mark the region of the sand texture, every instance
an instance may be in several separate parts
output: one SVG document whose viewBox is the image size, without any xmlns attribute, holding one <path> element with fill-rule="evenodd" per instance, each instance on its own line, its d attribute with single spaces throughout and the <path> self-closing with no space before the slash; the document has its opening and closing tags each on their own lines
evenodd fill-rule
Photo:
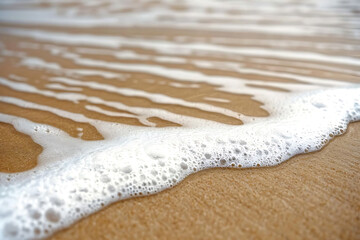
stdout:
<svg viewBox="0 0 360 240">
<path fill-rule="evenodd" d="M 288 96 L 293 92 L 344 86 L 348 83 L 360 83 L 360 64 L 359 17 L 360 7 L 356 0 L 344 1 L 284 1 L 283 3 L 254 1 L 240 3 L 217 1 L 210 2 L 194 1 L 74 1 L 51 3 L 40 2 L 0 3 L 0 171 L 2 175 L 35 170 L 38 162 L 50 160 L 40 158 L 44 148 L 27 135 L 17 130 L 14 122 L 2 120 L 9 116 L 57 128 L 74 140 L 99 141 L 106 139 L 95 126 L 94 122 L 140 126 L 144 129 L 155 127 L 201 127 L 209 123 L 218 124 L 239 125 L 272 115 L 265 96 Z M 190 175 L 177 186 L 154 195 L 120 201 L 86 217 L 49 237 L 54 240 L 117 239 L 360 239 L 360 122 L 350 124 L 346 133 L 334 139 L 321 151 L 297 156 L 275 167 L 247 169 L 211 169 Z"/>
<path fill-rule="evenodd" d="M 105 209 L 82 220 L 71 227 L 56 234 L 51 239 L 55 240 L 76 239 L 359 239 L 360 233 L 360 123 L 354 123 L 349 126 L 348 132 L 344 135 L 335 139 L 319 152 L 297 156 L 278 166 L 270 168 L 248 169 L 219 169 L 207 170 L 190 176 L 177 186 L 171 189 L 152 196 L 132 199 L 116 203 Z"/>
</svg>

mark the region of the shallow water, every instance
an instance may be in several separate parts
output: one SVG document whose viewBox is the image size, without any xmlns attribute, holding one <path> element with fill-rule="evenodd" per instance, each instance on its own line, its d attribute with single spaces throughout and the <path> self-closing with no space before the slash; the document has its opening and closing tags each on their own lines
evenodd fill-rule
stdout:
<svg viewBox="0 0 360 240">
<path fill-rule="evenodd" d="M 16 130 L 29 136 L 43 148 L 36 167 L 23 172 L 4 170 L 0 175 L 0 206 L 6 206 L 0 210 L 0 238 L 9 239 L 42 238 L 116 201 L 140 195 L 152 194 L 173 186 L 190 174 L 207 168 L 220 167 L 248 168 L 277 165 L 295 155 L 318 150 L 336 135 L 344 133 L 348 123 L 360 119 L 360 78 L 359 3 L 355 1 L 308 1 L 241 2 L 237 1 L 153 1 L 1 1 L 0 6 L 0 121 L 12 125 Z"/>
</svg>

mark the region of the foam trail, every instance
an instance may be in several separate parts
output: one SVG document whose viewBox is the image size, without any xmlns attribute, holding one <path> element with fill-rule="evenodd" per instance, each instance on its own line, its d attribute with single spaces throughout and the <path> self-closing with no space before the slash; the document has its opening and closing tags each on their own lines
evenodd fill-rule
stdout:
<svg viewBox="0 0 360 240">
<path fill-rule="evenodd" d="M 165 110 L 152 108 L 131 107 L 126 105 L 119 102 L 109 101 L 104 100 L 98 97 L 88 96 L 83 94 L 77 93 L 56 93 L 51 91 L 45 90 L 41 90 L 33 86 L 29 85 L 25 83 L 16 83 L 0 77 L 0 85 L 3 85 L 15 90 L 27 93 L 35 93 L 44 96 L 70 102 L 77 103 L 85 100 L 93 104 L 101 104 L 118 109 L 124 111 L 132 112 L 141 116 L 145 119 L 149 117 L 156 116 L 163 119 L 180 124 L 184 126 L 190 126 L 194 127 L 198 126 L 202 126 L 211 122 L 210 120 L 205 120 L 187 116 L 176 114 Z M 250 121 L 251 119 L 245 116 L 239 115 L 246 121 Z"/>
<path fill-rule="evenodd" d="M 153 194 L 176 184 L 191 173 L 214 167 L 243 167 L 272 166 L 280 163 L 297 154 L 319 150 L 333 136 L 345 132 L 348 122 L 360 120 L 360 87 L 354 88 L 327 90 L 292 96 L 288 99 L 278 99 L 277 110 L 271 118 L 251 124 L 233 127 L 224 125 L 209 129 L 205 127 L 192 129 L 154 129 L 149 131 L 133 130 L 131 135 L 118 136 L 98 143 L 81 141 L 76 142 L 77 150 L 72 146 L 64 147 L 61 161 L 48 163 L 33 173 L 30 181 L 19 173 L 7 181 L 8 174 L 0 174 L 1 192 L 0 205 L 5 207 L 0 210 L 0 232 L 3 238 L 34 238 L 45 237 L 50 232 L 68 225 L 80 218 L 89 214 L 115 201 L 138 195 Z M 1 121 L 12 123 L 20 131 L 31 135 L 35 141 L 45 146 L 44 155 L 51 155 L 60 140 L 44 144 L 47 126 L 36 124 L 29 121 L 0 114 Z M 54 132 L 67 138 L 61 131 L 51 128 L 50 133 Z M 28 131 L 37 127 L 38 131 Z M 23 229 L 33 229 L 33 231 L 27 231 Z"/>
<path fill-rule="evenodd" d="M 105 26 L 113 25 L 120 27 L 166 27 L 192 29 L 202 29 L 228 31 L 247 32 L 273 33 L 283 35 L 314 35 L 319 33 L 319 31 L 323 32 L 326 34 L 337 35 L 341 34 L 337 28 L 325 27 L 319 28 L 313 27 L 303 28 L 299 28 L 298 25 L 283 25 L 283 24 L 268 26 L 264 26 L 256 24 L 246 24 L 241 25 L 228 23 L 224 24 L 207 24 L 191 22 L 182 22 L 158 20 L 156 19 L 158 14 L 151 12 L 149 13 L 143 12 L 140 16 L 139 13 L 133 14 L 125 14 L 120 17 L 105 17 L 100 18 L 84 17 L 59 16 L 56 11 L 52 9 L 48 10 L 36 9 L 32 9 L 28 11 L 24 10 L 0 10 L 0 22 L 30 24 L 70 26 L 88 27 Z"/>
<path fill-rule="evenodd" d="M 36 167 L 24 172 L 0 173 L 0 239 L 43 239 L 114 202 L 136 196 L 153 194 L 176 185 L 188 175 L 208 168 L 223 167 L 245 168 L 273 166 L 281 163 L 295 155 L 319 150 L 334 136 L 344 133 L 350 122 L 360 120 L 360 85 L 349 82 L 359 82 L 359 27 L 358 1 L 300 1 L 282 0 L 269 2 L 258 0 L 250 1 L 185 0 L 180 3 L 169 0 L 153 1 L 125 1 L 111 0 L 101 1 L 55 0 L 2 0 L 0 4 L 0 122 L 11 124 L 17 131 L 27 135 L 43 148 Z M 52 117 L 51 122 L 71 122 L 71 135 L 61 129 L 68 129 L 66 124 L 56 127 L 35 122 L 34 113 Z M 82 134 L 88 134 L 86 126 L 97 132 L 98 136 L 90 141 L 82 140 Z"/>
<path fill-rule="evenodd" d="M 360 66 L 360 59 L 341 56 L 332 56 L 319 53 L 309 52 L 299 52 L 274 49 L 256 48 L 252 48 L 230 47 L 205 43 L 194 43 L 182 44 L 165 41 L 146 41 L 139 39 L 130 39 L 122 37 L 106 36 L 71 34 L 46 31 L 19 29 L 7 29 L 0 29 L 0 33 L 33 38 L 38 40 L 47 41 L 51 41 L 65 44 L 76 45 L 85 44 L 95 46 L 99 46 L 113 48 L 117 48 L 124 44 L 125 45 L 155 50 L 162 52 L 168 48 L 179 49 L 185 48 L 185 49 L 193 51 L 208 51 L 237 54 L 248 56 L 273 57 L 284 59 L 306 61 L 312 61 Z"/>
</svg>

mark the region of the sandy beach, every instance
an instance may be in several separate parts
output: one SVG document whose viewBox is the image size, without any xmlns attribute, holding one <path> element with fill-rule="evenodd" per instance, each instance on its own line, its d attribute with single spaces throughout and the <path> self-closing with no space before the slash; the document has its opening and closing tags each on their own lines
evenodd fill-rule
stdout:
<svg viewBox="0 0 360 240">
<path fill-rule="evenodd" d="M 360 235 L 360 188 L 359 184 L 360 176 L 360 151 L 360 123 L 354 123 L 349 126 L 347 133 L 331 141 L 324 149 L 319 152 L 297 156 L 278 166 L 269 168 L 247 169 L 219 169 L 207 170 L 191 175 L 177 186 L 173 188 L 152 196 L 131 199 L 116 203 L 99 212 L 88 217 L 75 224 L 70 228 L 62 231 L 49 238 L 54 240 L 71 239 L 358 239 Z"/>
<path fill-rule="evenodd" d="M 0 239 L 43 238 L 55 240 L 114 239 L 360 239 L 360 122 L 350 123 L 346 132 L 327 142 L 342 130 L 342 125 L 358 117 L 359 102 L 352 103 L 347 97 L 360 89 L 360 48 L 358 18 L 360 7 L 356 1 L 327 3 L 299 2 L 290 1 L 266 3 L 258 0 L 248 4 L 213 2 L 123 1 L 82 1 L 0 3 L 0 206 Z M 282 162 L 290 156 L 318 149 L 327 143 L 320 151 L 298 155 Z M 221 133 L 211 137 L 217 129 L 234 130 Z M 287 108 L 287 100 L 299 108 Z M 326 91 L 331 93 L 323 98 L 317 96 Z"/>
<path fill-rule="evenodd" d="M 294 157 L 286 162 L 274 167 L 250 169 L 212 169 L 193 174 L 173 188 L 155 195 L 121 201 L 83 219 L 69 228 L 57 233 L 49 239 L 202 239 L 340 239 L 357 239 L 360 235 L 360 188 L 359 184 L 360 176 L 360 123 L 352 123 L 345 134 L 334 139 L 321 151 Z M 41 151 L 41 147 L 35 143 L 27 136 L 18 132 L 10 124 L 2 124 L 1 171 L 6 172 L 24 171 L 33 168 L 36 164 L 36 157 Z M 25 148 L 17 149 L 17 144 L 22 144 Z"/>
</svg>

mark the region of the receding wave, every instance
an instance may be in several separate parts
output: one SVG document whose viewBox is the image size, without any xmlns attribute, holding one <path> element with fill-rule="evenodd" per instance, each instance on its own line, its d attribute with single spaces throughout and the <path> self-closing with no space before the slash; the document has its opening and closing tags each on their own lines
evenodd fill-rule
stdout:
<svg viewBox="0 0 360 240">
<path fill-rule="evenodd" d="M 287 0 L 270 2 L 254 1 L 155 1 L 17 1 L 7 0 L 0 3 L 0 115 L 1 127 L 17 133 L 16 148 L 33 149 L 14 157 L 10 152 L 0 169 L 0 239 L 31 239 L 44 238 L 115 201 L 141 195 L 153 194 L 175 185 L 190 174 L 209 168 L 220 167 L 240 168 L 274 166 L 297 154 L 320 150 L 334 136 L 344 133 L 349 122 L 360 120 L 360 40 L 359 1 L 320 2 Z M 10 160 L 23 161 L 34 158 L 26 167 L 12 164 Z"/>
</svg>

